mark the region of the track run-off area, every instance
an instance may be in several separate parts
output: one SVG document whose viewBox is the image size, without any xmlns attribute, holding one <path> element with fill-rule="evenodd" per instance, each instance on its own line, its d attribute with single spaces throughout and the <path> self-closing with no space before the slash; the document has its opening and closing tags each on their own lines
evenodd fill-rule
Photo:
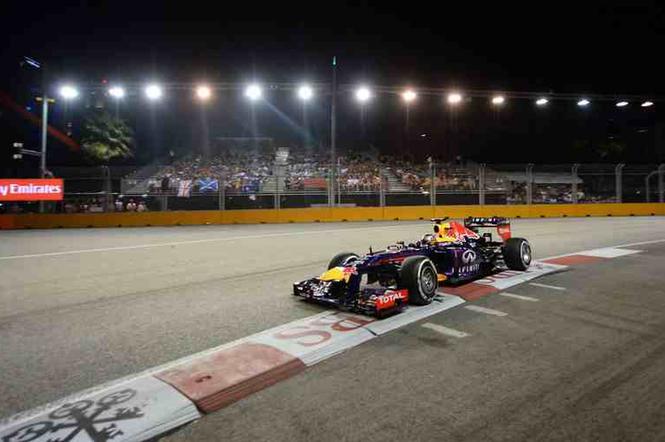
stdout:
<svg viewBox="0 0 665 442">
<path fill-rule="evenodd" d="M 609 260 L 586 262 L 440 312 L 391 331 L 228 406 L 166 436 L 174 440 L 444 440 L 663 440 L 665 431 L 665 217 L 616 217 L 513 220 L 513 234 L 530 240 L 536 259 L 616 246 L 635 251 Z M 323 312 L 326 308 L 300 301 L 291 295 L 292 282 L 320 274 L 331 257 L 339 251 L 367 252 L 370 246 L 376 251 L 398 240 L 415 241 L 431 228 L 428 222 L 384 222 L 6 231 L 0 232 L 0 417 L 7 418 L 22 411 L 270 329 Z"/>
</svg>

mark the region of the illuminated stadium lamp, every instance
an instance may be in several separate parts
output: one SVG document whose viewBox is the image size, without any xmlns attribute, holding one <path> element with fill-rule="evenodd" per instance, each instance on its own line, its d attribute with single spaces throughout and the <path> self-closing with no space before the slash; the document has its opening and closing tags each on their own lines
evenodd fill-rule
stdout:
<svg viewBox="0 0 665 442">
<path fill-rule="evenodd" d="M 549 100 L 546 98 L 541 98 L 537 99 L 536 102 L 535 102 L 537 106 L 544 106 L 548 104 Z"/>
<path fill-rule="evenodd" d="M 498 95 L 500 96 L 494 96 L 491 101 L 492 104 L 498 106 L 503 105 L 505 102 L 505 98 L 506 97 Z"/>
<path fill-rule="evenodd" d="M 211 88 L 205 85 L 201 85 L 196 88 L 196 96 L 199 100 L 203 101 L 207 101 L 211 98 L 212 94 Z"/>
<path fill-rule="evenodd" d="M 628 106 L 629 102 L 627 101 L 621 101 L 616 103 L 616 107 L 623 107 Z"/>
<path fill-rule="evenodd" d="M 402 93 L 402 97 L 403 99 L 406 103 L 410 103 L 414 101 L 417 97 L 417 93 L 415 91 L 411 90 L 407 90 Z"/>
<path fill-rule="evenodd" d="M 370 90 L 366 87 L 361 87 L 356 90 L 355 96 L 358 101 L 362 103 L 366 102 L 371 98 L 371 94 Z"/>
<path fill-rule="evenodd" d="M 253 84 L 248 86 L 245 90 L 245 96 L 251 100 L 251 101 L 255 101 L 261 98 L 262 96 L 262 90 L 260 86 L 256 84 Z"/>
<path fill-rule="evenodd" d="M 587 99 L 584 98 L 580 100 L 577 103 L 578 106 L 583 107 L 588 106 L 590 103 L 591 102 Z"/>
<path fill-rule="evenodd" d="M 650 107 L 654 105 L 654 103 L 650 101 L 644 101 L 641 105 L 641 107 Z"/>
<path fill-rule="evenodd" d="M 459 93 L 454 92 L 447 95 L 447 101 L 448 103 L 453 105 L 458 104 L 462 101 L 462 95 Z"/>
<path fill-rule="evenodd" d="M 125 92 L 124 88 L 118 86 L 114 86 L 108 89 L 108 91 L 109 95 L 115 99 L 121 99 L 125 97 Z"/>
<path fill-rule="evenodd" d="M 60 88 L 59 92 L 63 99 L 68 100 L 74 99 L 78 97 L 79 93 L 77 89 L 74 86 L 70 85 L 65 85 Z"/>
<path fill-rule="evenodd" d="M 151 100 L 157 100 L 161 98 L 163 94 L 162 88 L 159 85 L 155 84 L 151 84 L 146 87 L 144 91 L 147 98 Z"/>
<path fill-rule="evenodd" d="M 306 85 L 303 85 L 298 88 L 297 94 L 299 99 L 306 101 L 310 100 L 313 96 L 313 90 L 310 86 Z"/>
</svg>

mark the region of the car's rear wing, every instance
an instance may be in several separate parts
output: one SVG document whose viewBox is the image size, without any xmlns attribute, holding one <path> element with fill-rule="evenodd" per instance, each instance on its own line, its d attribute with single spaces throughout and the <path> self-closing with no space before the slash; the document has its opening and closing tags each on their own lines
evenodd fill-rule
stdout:
<svg viewBox="0 0 665 442">
<path fill-rule="evenodd" d="M 464 224 L 466 228 L 481 227 L 496 227 L 502 225 L 510 225 L 509 219 L 504 217 L 468 217 L 464 220 Z"/>
<path fill-rule="evenodd" d="M 511 238 L 510 219 L 503 217 L 467 217 L 464 221 L 464 226 L 469 229 L 476 231 L 478 228 L 489 227 L 496 227 L 498 235 L 505 241 Z"/>
</svg>

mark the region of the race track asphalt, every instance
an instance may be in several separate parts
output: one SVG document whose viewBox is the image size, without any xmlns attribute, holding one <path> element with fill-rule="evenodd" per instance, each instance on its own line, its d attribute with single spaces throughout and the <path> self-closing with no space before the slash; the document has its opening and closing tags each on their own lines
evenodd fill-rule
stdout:
<svg viewBox="0 0 665 442">
<path fill-rule="evenodd" d="M 665 367 L 659 340 L 664 330 L 665 250 L 654 245 L 641 248 L 647 252 L 600 265 L 546 277 L 551 284 L 568 287 L 563 302 L 545 289 L 527 285 L 515 289 L 514 294 L 544 298 L 534 303 L 492 295 L 476 303 L 509 312 L 507 317 L 493 317 L 458 308 L 427 321 L 466 331 L 470 336 L 456 341 L 416 323 L 326 362 L 293 379 L 252 396 L 170 436 L 184 440 L 278 440 L 382 438 L 516 440 L 572 439 L 605 435 L 597 440 L 660 440 L 663 434 Z M 155 366 L 322 310 L 318 307 L 297 301 L 289 294 L 293 281 L 318 274 L 333 254 L 343 250 L 365 252 L 370 245 L 376 250 L 398 239 L 415 240 L 430 228 L 426 222 L 374 223 L 348 223 L 158 228 L 15 231 L 0 233 L 0 398 L 0 416 L 5 416 L 98 384 Z M 659 217 L 515 220 L 513 231 L 531 241 L 537 258 L 588 249 L 665 238 L 665 218 Z"/>
</svg>

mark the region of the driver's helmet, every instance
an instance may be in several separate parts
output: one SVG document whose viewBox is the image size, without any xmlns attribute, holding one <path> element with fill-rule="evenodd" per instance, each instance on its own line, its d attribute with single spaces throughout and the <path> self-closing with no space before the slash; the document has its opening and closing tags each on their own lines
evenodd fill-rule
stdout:
<svg viewBox="0 0 665 442">
<path fill-rule="evenodd" d="M 454 242 L 458 240 L 458 237 L 456 231 L 450 223 L 438 223 L 434 225 L 434 231 L 435 233 L 434 238 L 434 242 Z"/>
</svg>

